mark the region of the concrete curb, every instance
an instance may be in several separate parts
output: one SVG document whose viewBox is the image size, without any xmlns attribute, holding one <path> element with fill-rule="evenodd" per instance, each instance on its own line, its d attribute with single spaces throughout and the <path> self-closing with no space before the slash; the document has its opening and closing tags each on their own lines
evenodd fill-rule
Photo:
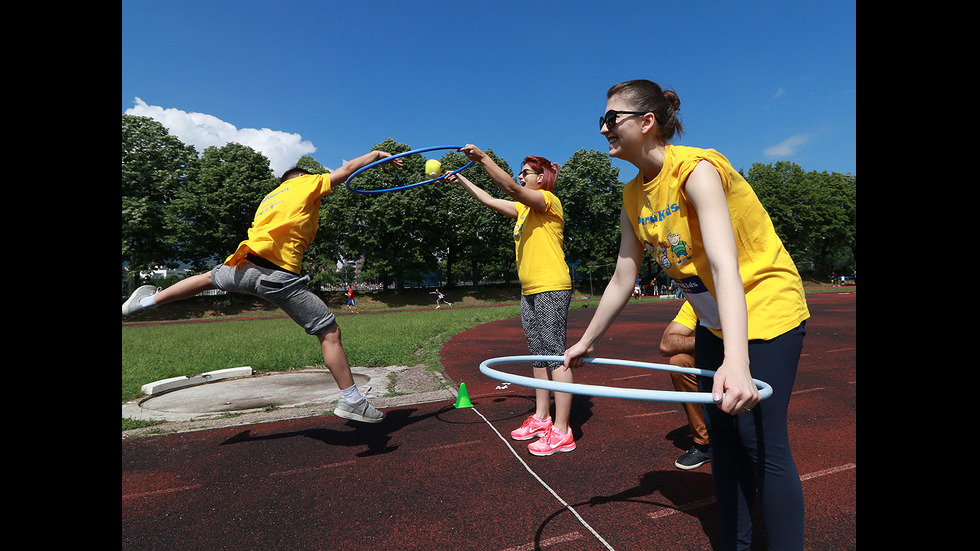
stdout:
<svg viewBox="0 0 980 551">
<path fill-rule="evenodd" d="M 147 396 L 155 396 L 166 392 L 217 381 L 224 379 L 251 376 L 254 370 L 249 366 L 223 369 L 200 374 L 193 377 L 184 376 L 165 379 L 145 384 L 141 386 L 141 391 Z"/>
</svg>

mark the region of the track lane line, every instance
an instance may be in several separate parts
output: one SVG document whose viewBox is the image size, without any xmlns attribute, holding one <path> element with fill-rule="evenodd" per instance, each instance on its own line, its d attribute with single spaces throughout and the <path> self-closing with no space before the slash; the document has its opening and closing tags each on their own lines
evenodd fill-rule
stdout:
<svg viewBox="0 0 980 551">
<path fill-rule="evenodd" d="M 537 475 L 497 429 L 474 407 L 471 407 L 472 410 L 479 415 L 529 473 L 569 511 L 573 514 L 580 523 L 599 541 L 610 551 L 615 551 L 613 547 L 603 538 L 581 517 L 577 511 L 562 498 L 546 483 Z"/>
</svg>

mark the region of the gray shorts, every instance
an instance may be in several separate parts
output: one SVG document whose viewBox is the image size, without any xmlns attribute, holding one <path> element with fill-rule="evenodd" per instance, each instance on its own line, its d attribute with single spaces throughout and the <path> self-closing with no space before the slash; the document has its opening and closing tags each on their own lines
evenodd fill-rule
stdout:
<svg viewBox="0 0 980 551">
<path fill-rule="evenodd" d="M 301 276 L 281 270 L 266 268 L 245 260 L 235 267 L 222 264 L 214 267 L 211 272 L 211 280 L 217 288 L 229 292 L 253 295 L 264 299 L 276 305 L 311 335 L 318 335 L 324 332 L 336 321 L 334 315 L 323 301 L 308 288 L 309 276 Z"/>
</svg>

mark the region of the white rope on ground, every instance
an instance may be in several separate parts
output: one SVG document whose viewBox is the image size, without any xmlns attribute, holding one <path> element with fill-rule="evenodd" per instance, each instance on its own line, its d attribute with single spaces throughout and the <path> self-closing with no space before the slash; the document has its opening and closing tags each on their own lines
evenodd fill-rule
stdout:
<svg viewBox="0 0 980 551">
<path fill-rule="evenodd" d="M 479 415 L 504 443 L 512 453 L 530 474 L 546 489 L 569 511 L 577 518 L 579 522 L 609 550 L 614 551 L 614 548 L 607 542 L 579 515 L 575 509 L 564 500 L 546 483 L 537 475 L 511 445 L 509 441 L 474 407 L 470 408 Z"/>
</svg>

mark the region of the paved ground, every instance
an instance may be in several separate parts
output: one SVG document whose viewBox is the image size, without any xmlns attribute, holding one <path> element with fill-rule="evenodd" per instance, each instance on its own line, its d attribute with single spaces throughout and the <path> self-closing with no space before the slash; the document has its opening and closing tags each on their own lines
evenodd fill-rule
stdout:
<svg viewBox="0 0 980 551">
<path fill-rule="evenodd" d="M 532 391 L 480 375 L 477 364 L 485 358 L 525 353 L 519 320 L 502 320 L 456 335 L 442 350 L 447 380 L 466 383 L 473 408 L 453 408 L 454 398 L 386 407 L 387 421 L 377 425 L 361 425 L 330 416 L 301 416 L 242 424 L 239 418 L 226 425 L 122 441 L 122 549 L 379 549 L 424 550 L 457 548 L 499 551 L 518 549 L 713 549 L 717 528 L 709 465 L 688 473 L 673 468 L 673 461 L 689 444 L 684 416 L 677 404 L 579 397 L 574 400 L 573 421 L 578 450 L 541 459 L 527 454 L 526 445 L 502 437 L 532 411 Z M 854 549 L 856 538 L 856 293 L 808 295 L 812 313 L 790 413 L 791 438 L 807 502 L 806 549 Z M 629 306 L 603 341 L 599 356 L 654 361 L 651 349 L 679 303 L 650 301 Z M 634 368 L 606 367 L 576 372 L 578 382 L 669 389 L 669 377 L 662 372 L 640 373 Z M 579 336 L 592 314 L 591 309 L 570 311 L 570 335 Z"/>
<path fill-rule="evenodd" d="M 307 369 L 285 372 L 275 372 L 194 386 L 142 398 L 122 405 L 122 418 L 165 421 L 166 424 L 124 431 L 123 438 L 152 434 L 180 432 L 320 415 L 331 413 L 339 397 L 339 389 L 327 369 Z M 456 387 L 441 374 L 431 372 L 421 365 L 411 366 L 391 366 L 376 368 L 352 367 L 358 388 L 381 410 L 405 405 L 456 400 Z"/>
</svg>

